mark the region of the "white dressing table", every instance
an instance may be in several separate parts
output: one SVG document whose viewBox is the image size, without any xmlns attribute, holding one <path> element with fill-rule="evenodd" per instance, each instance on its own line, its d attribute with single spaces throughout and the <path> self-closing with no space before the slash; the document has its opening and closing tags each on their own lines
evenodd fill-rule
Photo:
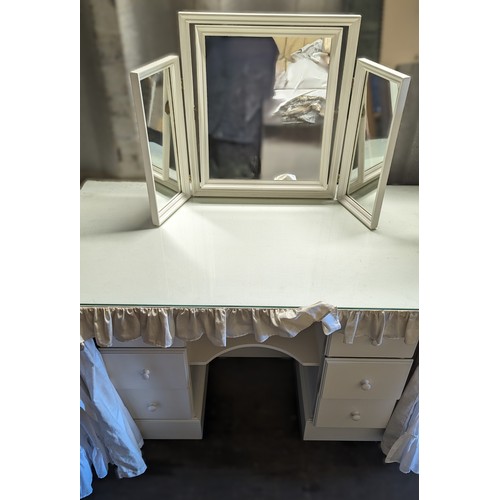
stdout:
<svg viewBox="0 0 500 500">
<path fill-rule="evenodd" d="M 188 306 L 193 308 L 214 307 L 301 307 L 323 301 L 342 310 L 371 310 L 412 312 L 418 316 L 418 186 L 387 186 L 379 227 L 371 232 L 337 202 L 314 200 L 241 200 L 192 198 L 159 228 L 152 225 L 145 182 L 86 181 L 81 190 L 81 306 L 85 308 L 117 306 L 143 307 Z M 241 346 L 254 353 L 256 348 L 272 347 L 296 358 L 303 439 L 379 440 L 410 373 L 417 344 L 402 339 L 384 339 L 381 345 L 372 346 L 368 337 L 359 337 L 351 346 L 342 342 L 342 330 L 326 337 L 315 324 L 293 339 L 271 338 L 261 347 L 251 338 L 228 339 L 227 347 L 213 346 L 205 337 L 193 343 L 176 340 L 169 349 L 155 348 L 139 339 L 101 348 L 111 379 L 146 438 L 201 438 L 207 366 L 214 357 Z"/>
</svg>

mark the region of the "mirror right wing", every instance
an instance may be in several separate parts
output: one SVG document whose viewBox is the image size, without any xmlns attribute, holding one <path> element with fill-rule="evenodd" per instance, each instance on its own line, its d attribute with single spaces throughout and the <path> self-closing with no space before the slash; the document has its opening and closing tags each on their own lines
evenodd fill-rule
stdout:
<svg viewBox="0 0 500 500">
<path fill-rule="evenodd" d="M 386 186 L 410 80 L 409 76 L 365 59 L 359 59 L 357 64 L 346 132 L 345 142 L 341 166 L 340 181 L 337 196 L 338 201 L 370 229 L 377 228 Z"/>
<path fill-rule="evenodd" d="M 136 114 L 138 129 L 153 224 L 159 226 L 188 200 L 191 195 L 185 131 L 183 101 L 180 82 L 180 65 L 178 56 L 170 55 L 134 70 L 130 74 L 132 92 Z"/>
</svg>

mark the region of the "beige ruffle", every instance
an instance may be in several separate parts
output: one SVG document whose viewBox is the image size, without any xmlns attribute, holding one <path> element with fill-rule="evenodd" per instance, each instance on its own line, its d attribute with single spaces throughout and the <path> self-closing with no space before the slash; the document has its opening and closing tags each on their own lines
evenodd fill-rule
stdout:
<svg viewBox="0 0 500 500">
<path fill-rule="evenodd" d="M 114 339 L 124 342 L 141 338 L 147 344 L 160 347 L 171 347 L 176 337 L 184 341 L 194 341 L 206 335 L 215 346 L 226 347 L 226 338 L 234 338 L 252 334 L 258 343 L 264 342 L 270 337 L 276 335 L 287 338 L 292 338 L 316 322 L 321 322 L 323 333 L 327 335 L 343 329 L 345 343 L 353 343 L 356 337 L 369 336 L 374 343 L 381 344 L 384 337 L 391 338 L 404 338 L 406 342 L 412 344 L 418 342 L 418 311 L 348 310 L 339 310 L 331 305 L 320 302 L 311 306 L 299 308 L 221 308 L 155 307 L 94 307 L 82 306 L 80 310 L 81 342 L 94 337 L 99 347 L 111 347 Z"/>
</svg>

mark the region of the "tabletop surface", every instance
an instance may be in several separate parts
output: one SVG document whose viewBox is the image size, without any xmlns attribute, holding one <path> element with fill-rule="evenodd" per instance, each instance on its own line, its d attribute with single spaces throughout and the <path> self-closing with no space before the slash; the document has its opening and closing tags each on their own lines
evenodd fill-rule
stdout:
<svg viewBox="0 0 500 500">
<path fill-rule="evenodd" d="M 387 186 L 378 229 L 371 231 L 337 202 L 328 200 L 245 200 L 192 198 L 160 227 L 152 226 L 145 182 L 111 181 L 87 181 L 81 188 L 80 215 L 81 305 L 99 306 L 126 305 L 130 306 L 255 307 L 300 307 L 322 302 L 349 309 L 418 309 L 418 186 Z"/>
</svg>

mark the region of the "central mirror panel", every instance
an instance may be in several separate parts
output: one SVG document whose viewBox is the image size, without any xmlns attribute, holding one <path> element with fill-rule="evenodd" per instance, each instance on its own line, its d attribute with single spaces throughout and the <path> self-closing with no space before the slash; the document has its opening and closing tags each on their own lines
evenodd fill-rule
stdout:
<svg viewBox="0 0 500 500">
<path fill-rule="evenodd" d="M 224 196 L 333 198 L 339 169 L 359 28 L 360 16 L 196 13 L 180 12 L 179 16 L 188 137 L 193 193 L 199 196 Z"/>
<path fill-rule="evenodd" d="M 276 36 L 277 28 L 270 29 L 273 36 L 248 36 L 248 28 L 237 29 L 243 36 L 219 36 L 211 34 L 220 30 L 213 28 L 198 29 L 200 36 L 204 82 L 199 87 L 199 100 L 207 104 L 200 118 L 200 138 L 208 137 L 200 151 L 200 163 L 202 184 L 217 179 L 258 179 L 266 181 L 279 181 L 294 180 L 327 183 L 329 163 L 329 147 L 322 148 L 323 136 L 331 138 L 334 107 L 326 107 L 327 93 L 335 90 L 335 85 L 328 86 L 329 79 L 336 81 L 338 74 L 341 30 L 333 30 L 329 37 L 323 28 L 322 38 L 311 31 L 309 37 L 301 36 Z"/>
</svg>

